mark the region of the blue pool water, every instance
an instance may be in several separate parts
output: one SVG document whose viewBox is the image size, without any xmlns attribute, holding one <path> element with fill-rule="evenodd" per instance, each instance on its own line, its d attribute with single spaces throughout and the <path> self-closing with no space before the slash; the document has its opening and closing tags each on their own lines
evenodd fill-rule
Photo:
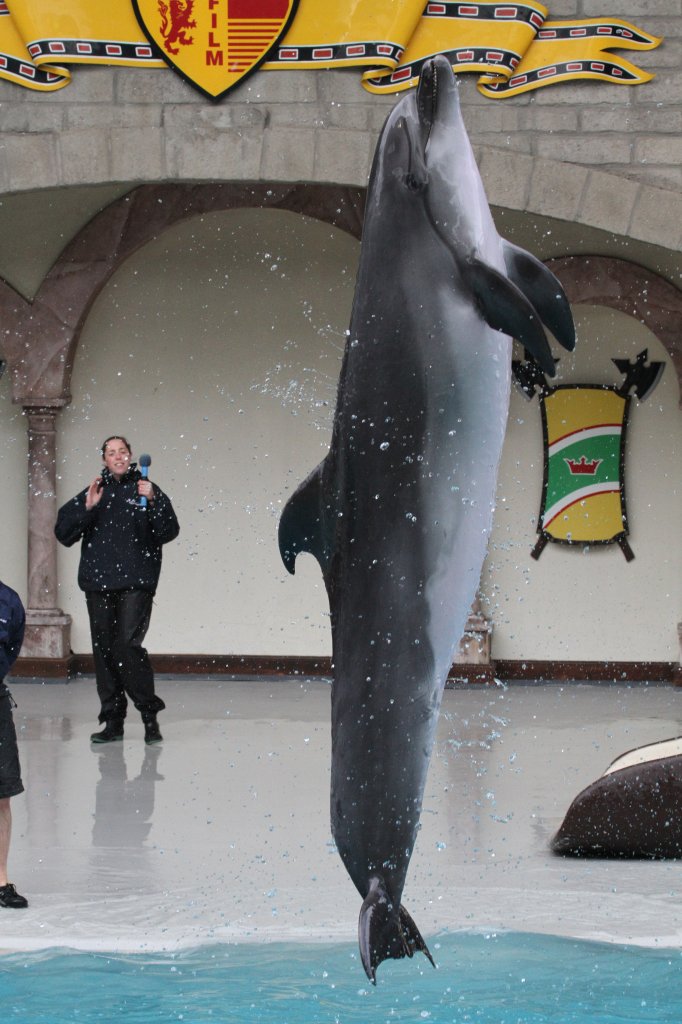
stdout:
<svg viewBox="0 0 682 1024">
<path fill-rule="evenodd" d="M 316 944 L 218 945 L 175 954 L 117 955 L 56 950 L 0 956 L 0 1005 L 3 1024 L 95 1024 L 151 1024 L 155 1022 L 267 1024 L 394 1024 L 467 1024 L 679 1024 L 682 1020 L 682 950 L 650 950 L 507 932 L 499 935 L 446 935 L 429 941 L 439 969 L 434 970 L 423 957 L 380 965 L 376 989 L 366 981 L 354 946 Z"/>
</svg>

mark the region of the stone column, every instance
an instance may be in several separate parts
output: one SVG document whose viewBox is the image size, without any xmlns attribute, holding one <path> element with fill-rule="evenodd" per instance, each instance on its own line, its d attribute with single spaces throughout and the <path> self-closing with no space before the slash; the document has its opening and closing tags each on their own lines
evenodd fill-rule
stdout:
<svg viewBox="0 0 682 1024">
<path fill-rule="evenodd" d="M 473 605 L 466 625 L 465 632 L 453 661 L 455 665 L 470 665 L 489 666 L 491 662 L 491 647 L 492 625 L 482 612 L 480 601 L 480 595 L 477 595 Z"/>
<path fill-rule="evenodd" d="M 66 677 L 70 660 L 70 617 L 57 607 L 57 543 L 54 532 L 57 508 L 56 491 L 56 418 L 63 401 L 52 405 L 23 406 L 28 422 L 28 599 L 26 633 L 21 655 L 15 667 L 14 673 Z"/>
</svg>

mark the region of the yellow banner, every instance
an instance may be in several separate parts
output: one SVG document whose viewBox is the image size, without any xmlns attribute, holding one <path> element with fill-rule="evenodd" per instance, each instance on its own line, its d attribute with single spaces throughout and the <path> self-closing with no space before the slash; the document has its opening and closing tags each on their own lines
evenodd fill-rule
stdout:
<svg viewBox="0 0 682 1024">
<path fill-rule="evenodd" d="M 267 53 L 262 69 L 363 67 L 362 83 L 370 92 L 396 92 L 416 84 L 423 62 L 437 53 L 445 53 L 457 73 L 472 72 L 480 74 L 478 89 L 489 98 L 501 98 L 562 81 L 588 78 L 630 85 L 646 82 L 653 77 L 610 51 L 654 49 L 661 40 L 618 18 L 549 22 L 547 8 L 534 0 L 522 4 L 429 2 L 406 0 L 299 0 L 291 25 Z M 69 66 L 78 63 L 150 67 L 172 66 L 205 92 L 218 98 L 225 93 L 194 80 L 192 72 L 163 56 L 162 38 L 142 29 L 130 0 L 0 0 L 0 77 L 30 88 L 48 91 L 64 87 L 70 80 Z M 161 25 L 170 18 L 169 10 L 179 10 L 187 24 L 201 20 L 209 0 L 156 0 Z M 247 16 L 250 2 L 257 12 L 258 0 L 238 0 L 239 18 Z M 185 46 L 194 42 L 189 30 L 184 36 Z M 259 66 L 255 56 L 245 74 Z M 153 1 L 149 0 L 150 16 L 156 17 Z"/>
<path fill-rule="evenodd" d="M 540 518 L 542 531 L 550 538 L 568 543 L 609 543 L 620 538 L 626 532 L 625 511 L 622 477 L 626 420 L 630 399 L 612 387 L 586 386 L 558 387 L 542 398 L 546 461 L 543 500 Z"/>
</svg>

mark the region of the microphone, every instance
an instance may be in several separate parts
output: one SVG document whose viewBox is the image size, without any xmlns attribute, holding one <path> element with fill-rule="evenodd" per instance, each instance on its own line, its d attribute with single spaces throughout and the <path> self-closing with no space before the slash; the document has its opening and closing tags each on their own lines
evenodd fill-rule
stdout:
<svg viewBox="0 0 682 1024">
<path fill-rule="evenodd" d="M 144 479 L 148 479 L 148 469 L 152 461 L 150 454 L 141 454 L 138 459 L 138 463 L 140 467 L 141 477 Z M 140 496 L 140 508 L 146 508 L 148 503 L 146 496 Z"/>
</svg>

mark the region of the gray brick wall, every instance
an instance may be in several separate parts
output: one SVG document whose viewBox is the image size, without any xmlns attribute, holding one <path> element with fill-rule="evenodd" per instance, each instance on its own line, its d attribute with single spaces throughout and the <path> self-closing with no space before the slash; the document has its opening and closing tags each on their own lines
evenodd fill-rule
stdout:
<svg viewBox="0 0 682 1024">
<path fill-rule="evenodd" d="M 368 94 L 360 85 L 360 71 L 258 72 L 217 105 L 206 100 L 171 71 L 74 67 L 70 86 L 49 95 L 0 81 L 0 190 L 13 190 L 83 182 L 234 178 L 334 180 L 351 184 L 365 184 L 376 135 L 393 98 Z M 586 82 L 553 87 L 505 100 L 488 100 L 476 92 L 474 76 L 464 77 L 462 94 L 465 117 L 474 145 L 605 172 L 639 183 L 676 192 L 682 189 L 682 0 L 557 0 L 549 4 L 552 17 L 612 15 L 628 18 L 646 30 L 666 38 L 656 51 L 622 54 L 658 76 L 651 83 L 630 87 Z"/>
</svg>

